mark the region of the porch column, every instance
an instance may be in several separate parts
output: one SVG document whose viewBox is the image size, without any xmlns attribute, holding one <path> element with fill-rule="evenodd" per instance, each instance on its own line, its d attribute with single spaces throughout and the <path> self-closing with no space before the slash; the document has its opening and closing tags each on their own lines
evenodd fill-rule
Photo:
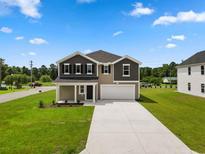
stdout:
<svg viewBox="0 0 205 154">
<path fill-rule="evenodd" d="M 74 102 L 77 102 L 77 85 L 74 85 Z"/>
<path fill-rule="evenodd" d="M 58 84 L 56 87 L 56 102 L 58 102 L 60 98 L 59 96 L 60 92 L 60 86 Z"/>
<path fill-rule="evenodd" d="M 95 85 L 93 85 L 93 101 L 94 103 L 96 99 L 94 98 L 96 98 L 95 94 L 96 96 Z"/>
</svg>

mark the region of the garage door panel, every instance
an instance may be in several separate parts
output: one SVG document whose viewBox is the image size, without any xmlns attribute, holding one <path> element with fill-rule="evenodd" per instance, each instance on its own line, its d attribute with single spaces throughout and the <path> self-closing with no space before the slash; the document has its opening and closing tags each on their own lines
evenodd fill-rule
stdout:
<svg viewBox="0 0 205 154">
<path fill-rule="evenodd" d="M 101 85 L 101 99 L 130 99 L 134 100 L 135 98 L 135 85 L 119 85 L 114 84 L 110 85 Z"/>
</svg>

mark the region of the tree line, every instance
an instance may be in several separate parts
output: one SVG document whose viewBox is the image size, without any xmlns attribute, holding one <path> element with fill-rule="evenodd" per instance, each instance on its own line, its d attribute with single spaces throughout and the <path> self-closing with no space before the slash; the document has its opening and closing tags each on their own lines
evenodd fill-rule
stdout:
<svg viewBox="0 0 205 154">
<path fill-rule="evenodd" d="M 4 59 L 0 58 L 0 82 L 6 79 L 7 80 L 22 81 L 21 83 L 27 82 L 31 81 L 31 69 L 25 66 L 21 67 L 17 66 L 10 66 L 7 64 L 6 64 Z M 50 64 L 49 67 L 47 67 L 44 65 L 43 65 L 40 67 L 39 68 L 35 67 L 32 68 L 32 81 L 39 81 L 41 78 L 42 76 L 42 80 L 46 81 L 45 78 L 45 76 L 49 76 L 51 80 L 55 80 L 57 76 L 57 66 L 54 64 Z"/>
<path fill-rule="evenodd" d="M 144 67 L 140 68 L 140 74 L 141 80 L 142 82 L 146 82 L 155 84 L 159 84 L 162 83 L 162 78 L 165 77 L 177 77 L 177 71 L 176 66 L 179 65 L 174 62 L 169 63 L 171 64 L 164 64 L 160 67 L 153 68 L 149 67 Z"/>
</svg>

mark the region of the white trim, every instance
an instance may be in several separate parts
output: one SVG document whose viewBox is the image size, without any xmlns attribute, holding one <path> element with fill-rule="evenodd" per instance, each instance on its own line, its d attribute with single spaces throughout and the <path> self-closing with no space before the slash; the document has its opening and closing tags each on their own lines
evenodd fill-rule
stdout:
<svg viewBox="0 0 205 154">
<path fill-rule="evenodd" d="M 77 85 L 74 85 L 74 102 L 77 102 Z"/>
<path fill-rule="evenodd" d="M 143 63 L 138 60 L 131 57 L 127 55 L 113 62 L 112 64 L 115 64 L 120 61 L 126 58 L 134 62 L 139 64 L 140 65 Z"/>
<path fill-rule="evenodd" d="M 56 63 L 60 63 L 75 56 L 78 55 L 79 55 L 97 64 L 99 63 L 99 62 L 91 58 L 80 52 L 77 51 L 75 52 L 74 53 L 63 58 L 57 61 Z"/>
<path fill-rule="evenodd" d="M 99 83 L 97 82 L 81 82 L 83 83 L 75 82 L 68 82 L 70 83 L 66 82 L 60 82 L 55 85 L 64 86 L 68 86 L 81 85 L 96 85 Z"/>
<path fill-rule="evenodd" d="M 79 94 L 81 95 L 85 94 L 85 87 L 84 85 L 79 85 Z M 83 88 L 83 93 L 81 93 L 81 87 L 83 87 L 84 89 Z"/>
<path fill-rule="evenodd" d="M 64 70 L 63 74 L 68 75 L 70 74 L 70 63 L 65 63 L 63 64 Z M 68 72 L 65 72 L 65 66 L 68 66 Z"/>
<path fill-rule="evenodd" d="M 60 76 L 60 64 L 57 64 L 58 68 L 58 76 Z"/>
<path fill-rule="evenodd" d="M 81 65 L 82 67 L 81 63 L 75 63 L 75 74 L 78 75 L 82 74 Z M 77 72 L 77 66 L 80 66 L 80 72 Z"/>
<path fill-rule="evenodd" d="M 121 80 L 119 81 L 116 80 L 112 82 L 117 83 L 138 83 L 140 82 L 135 80 L 125 81 Z"/>
<path fill-rule="evenodd" d="M 130 77 L 130 64 L 123 64 L 123 67 L 122 72 L 123 70 L 122 75 L 124 77 Z M 124 74 L 124 70 L 125 72 L 124 67 L 125 66 L 129 66 L 129 70 L 125 70 L 129 72 L 129 74 L 127 75 Z"/>
<path fill-rule="evenodd" d="M 90 63 L 85 64 L 87 65 L 87 71 L 86 69 L 87 74 L 86 72 L 87 75 L 92 75 L 93 73 L 93 65 L 94 64 Z M 88 66 L 91 66 L 91 73 L 88 73 Z"/>
</svg>

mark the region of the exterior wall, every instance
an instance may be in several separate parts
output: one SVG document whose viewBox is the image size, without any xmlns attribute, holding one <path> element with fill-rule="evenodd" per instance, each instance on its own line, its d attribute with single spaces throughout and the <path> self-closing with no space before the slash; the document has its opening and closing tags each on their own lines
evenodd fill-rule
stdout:
<svg viewBox="0 0 205 154">
<path fill-rule="evenodd" d="M 99 65 L 98 68 L 98 75 L 99 73 L 98 83 L 99 83 L 97 88 L 98 90 L 98 97 L 96 98 L 100 99 L 100 85 L 103 84 L 113 84 L 114 74 L 114 65 L 111 65 L 111 70 L 110 74 L 103 74 L 102 71 L 102 65 Z"/>
<path fill-rule="evenodd" d="M 74 86 L 60 86 L 59 89 L 59 100 L 74 100 Z"/>
<path fill-rule="evenodd" d="M 70 79 L 68 78 L 83 77 L 97 77 L 97 64 L 93 62 L 88 59 L 86 59 L 86 58 L 79 55 L 77 55 L 73 57 L 64 61 L 65 62 L 61 62 L 59 66 L 60 68 L 60 78 L 66 78 Z M 83 65 L 83 70 L 81 74 L 79 75 L 75 74 L 74 71 L 75 63 L 81 63 L 82 67 Z M 72 66 L 71 73 L 67 75 L 64 74 L 63 69 L 63 65 L 64 63 L 68 63 Z M 86 64 L 88 63 L 92 63 L 93 65 L 94 71 L 93 69 L 93 74 L 90 75 L 86 74 Z"/>
<path fill-rule="evenodd" d="M 177 68 L 177 80 L 178 78 L 177 84 L 178 92 L 186 93 L 189 94 L 198 96 L 205 97 L 205 94 L 203 93 L 201 93 L 201 84 L 205 83 L 205 75 L 201 75 L 201 65 L 196 65 L 194 66 L 190 66 L 191 68 L 191 75 L 188 75 L 188 65 L 187 67 L 183 67 Z M 188 83 L 191 83 L 191 91 L 188 91 Z"/>
<path fill-rule="evenodd" d="M 138 81 L 139 77 L 138 72 L 139 68 L 139 64 L 136 63 L 126 58 L 120 61 L 115 64 L 114 65 L 114 80 L 117 81 L 130 81 L 128 80 L 134 81 Z M 130 64 L 130 77 L 123 77 L 123 64 Z"/>
</svg>

